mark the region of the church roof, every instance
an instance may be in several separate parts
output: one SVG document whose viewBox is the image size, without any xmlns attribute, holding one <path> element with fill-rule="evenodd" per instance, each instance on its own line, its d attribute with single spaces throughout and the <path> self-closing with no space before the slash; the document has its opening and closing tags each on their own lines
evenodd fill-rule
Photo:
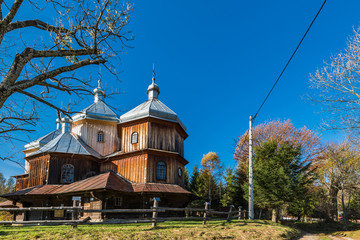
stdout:
<svg viewBox="0 0 360 240">
<path fill-rule="evenodd" d="M 120 116 L 120 122 L 123 123 L 132 121 L 140 119 L 147 117 L 152 117 L 165 120 L 179 123 L 186 132 L 186 128 L 180 120 L 176 113 L 173 111 L 158 99 L 160 92 L 158 85 L 155 84 L 155 78 L 153 77 L 152 85 L 151 83 L 147 90 L 148 100 L 124 114 Z"/>
<path fill-rule="evenodd" d="M 179 123 L 182 127 L 186 130 L 185 126 L 182 123 L 175 112 L 173 111 L 158 99 L 152 99 L 143 103 L 131 110 L 121 116 L 120 115 L 120 119 L 121 123 L 127 122 L 147 117 L 152 117 L 162 119 Z"/>
<path fill-rule="evenodd" d="M 39 148 L 43 146 L 61 134 L 61 129 L 57 129 L 29 143 L 24 146 L 26 150 L 32 149 L 35 148 Z"/>
<path fill-rule="evenodd" d="M 75 114 L 72 118 L 74 122 L 78 120 L 85 119 L 93 119 L 100 120 L 113 121 L 118 122 L 118 118 L 115 112 L 112 110 L 110 108 L 106 103 L 101 100 L 99 100 L 84 109 L 79 113 Z"/>
<path fill-rule="evenodd" d="M 161 192 L 165 193 L 186 194 L 192 194 L 192 193 L 178 185 L 174 184 L 150 183 L 132 183 L 126 180 L 117 174 L 113 172 L 106 172 L 95 176 L 78 181 L 65 185 L 43 185 L 39 186 L 31 187 L 14 192 L 5 194 L 0 196 L 1 197 L 9 197 L 25 195 L 43 195 L 64 194 L 87 191 L 98 190 L 103 189 L 122 192 L 135 193 L 139 193 L 143 192 L 150 193 L 156 193 Z"/>
<path fill-rule="evenodd" d="M 99 158 L 102 156 L 85 143 L 82 139 L 77 137 L 76 135 L 69 132 L 64 132 L 39 149 L 39 150 L 31 154 L 30 156 L 35 155 L 40 153 L 53 152 L 64 153 L 75 154 L 88 155 L 93 156 Z"/>
</svg>

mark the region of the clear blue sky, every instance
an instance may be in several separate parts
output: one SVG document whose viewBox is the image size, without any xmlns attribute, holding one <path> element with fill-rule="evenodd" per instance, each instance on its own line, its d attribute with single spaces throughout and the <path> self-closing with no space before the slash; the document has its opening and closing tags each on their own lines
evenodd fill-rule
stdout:
<svg viewBox="0 0 360 240">
<path fill-rule="evenodd" d="M 191 169 L 195 163 L 199 163 L 203 155 L 210 151 L 218 152 L 225 167 L 236 165 L 233 159 L 234 139 L 247 131 L 249 115 L 254 114 L 324 0 L 282 1 L 221 1 L 159 0 L 147 1 L 143 0 L 134 2 L 134 10 L 129 27 L 135 35 L 135 39 L 131 44 L 134 48 L 128 49 L 122 56 L 122 61 L 117 65 L 122 83 L 114 82 L 110 74 L 103 73 L 103 84 L 120 89 L 124 94 L 118 95 L 107 101 L 112 105 L 122 110 L 121 114 L 133 108 L 147 99 L 146 90 L 151 81 L 152 63 L 156 66 L 157 82 L 161 91 L 159 99 L 176 112 L 187 128 L 189 136 L 185 143 L 185 157 L 190 162 L 187 168 Z M 337 1 L 329 0 L 276 88 L 258 116 L 255 125 L 268 120 L 291 119 L 296 127 L 306 126 L 311 129 L 317 131 L 324 115 L 317 113 L 320 108 L 303 99 L 309 92 L 309 74 L 322 66 L 324 60 L 344 49 L 348 38 L 360 24 L 360 0 Z M 56 116 L 53 110 L 45 111 L 38 125 L 37 131 L 28 136 L 33 140 L 54 129 Z M 22 173 L 22 169 L 11 163 L 0 162 L 0 170 L 6 177 Z M 323 132 L 323 141 L 334 141 L 342 139 L 342 133 Z M 0 146 L 1 152 L 7 152 L 9 147 L 5 144 Z M 90 104 L 92 99 L 79 106 L 79 110 Z M 24 143 L 17 143 L 18 152 L 22 150 Z M 15 156 L 20 159 L 24 156 L 20 153 Z"/>
</svg>

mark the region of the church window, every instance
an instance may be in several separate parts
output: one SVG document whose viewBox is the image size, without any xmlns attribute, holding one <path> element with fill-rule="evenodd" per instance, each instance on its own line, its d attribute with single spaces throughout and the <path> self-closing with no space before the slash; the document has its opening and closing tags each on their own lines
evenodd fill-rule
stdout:
<svg viewBox="0 0 360 240">
<path fill-rule="evenodd" d="M 131 143 L 133 144 L 138 143 L 138 133 L 137 132 L 133 132 L 131 136 Z"/>
<path fill-rule="evenodd" d="M 180 168 L 178 168 L 178 176 L 181 177 L 182 177 L 182 169 Z"/>
<path fill-rule="evenodd" d="M 97 135 L 97 141 L 100 142 L 104 142 L 104 132 L 103 131 L 99 131 Z"/>
<path fill-rule="evenodd" d="M 157 170 L 156 175 L 158 180 L 166 180 L 166 164 L 163 162 L 158 162 L 157 165 L 156 172 Z"/>
<path fill-rule="evenodd" d="M 66 164 L 62 166 L 61 178 L 61 182 L 64 183 L 70 183 L 74 182 L 74 166 L 70 164 Z"/>
<path fill-rule="evenodd" d="M 121 197 L 116 197 L 115 200 L 115 206 L 122 206 L 123 204 L 123 198 Z"/>
</svg>

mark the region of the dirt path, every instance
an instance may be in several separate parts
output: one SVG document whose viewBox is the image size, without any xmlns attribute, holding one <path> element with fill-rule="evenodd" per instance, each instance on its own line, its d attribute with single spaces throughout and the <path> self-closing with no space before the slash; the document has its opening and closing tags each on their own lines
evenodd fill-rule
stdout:
<svg viewBox="0 0 360 240">
<path fill-rule="evenodd" d="M 298 240 L 318 240 L 325 237 L 325 236 L 325 235 L 321 235 L 313 234 L 305 232 L 302 231 L 302 233 Z M 326 235 L 326 236 L 327 237 L 333 240 L 352 240 L 352 238 L 344 237 L 340 236 Z"/>
</svg>

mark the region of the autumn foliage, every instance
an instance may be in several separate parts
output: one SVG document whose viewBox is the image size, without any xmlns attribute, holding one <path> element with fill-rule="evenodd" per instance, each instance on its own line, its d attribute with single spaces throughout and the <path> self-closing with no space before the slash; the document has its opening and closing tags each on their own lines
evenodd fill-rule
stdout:
<svg viewBox="0 0 360 240">
<path fill-rule="evenodd" d="M 279 120 L 264 123 L 257 126 L 253 129 L 253 148 L 259 147 L 262 142 L 269 141 L 274 141 L 280 144 L 287 142 L 291 143 L 295 147 L 301 147 L 302 155 L 305 162 L 311 161 L 314 168 L 321 152 L 321 148 L 320 139 L 318 135 L 305 127 L 298 129 L 292 124 L 290 120 L 283 121 Z M 249 136 L 248 131 L 246 133 L 239 137 L 236 143 L 235 151 L 234 155 L 234 159 L 238 161 L 238 165 L 244 172 L 248 164 L 249 146 Z"/>
</svg>

